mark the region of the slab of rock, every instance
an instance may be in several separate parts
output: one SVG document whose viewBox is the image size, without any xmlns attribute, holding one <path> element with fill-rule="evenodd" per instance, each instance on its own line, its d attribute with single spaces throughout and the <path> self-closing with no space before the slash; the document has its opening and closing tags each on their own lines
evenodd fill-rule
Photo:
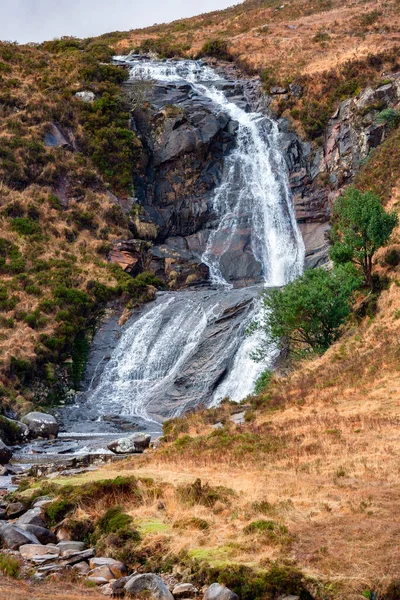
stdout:
<svg viewBox="0 0 400 600">
<path fill-rule="evenodd" d="M 18 519 L 17 524 L 18 526 L 25 525 L 35 525 L 42 528 L 45 528 L 45 523 L 42 517 L 41 510 L 39 507 L 37 507 L 29 510 Z"/>
<path fill-rule="evenodd" d="M 77 98 L 84 102 L 89 103 L 93 102 L 95 99 L 95 94 L 91 91 L 84 90 L 76 93 L 75 96 Z"/>
<path fill-rule="evenodd" d="M 137 574 L 130 578 L 124 587 L 126 593 L 128 597 L 134 597 L 140 594 L 145 593 L 147 600 L 173 600 L 173 596 L 164 582 L 161 578 L 154 574 Z"/>
<path fill-rule="evenodd" d="M 52 498 L 48 496 L 44 496 L 36 498 L 32 505 L 32 508 L 42 508 L 50 504 L 54 501 L 54 498 Z"/>
<path fill-rule="evenodd" d="M 57 546 L 60 550 L 61 555 L 63 556 L 67 553 L 69 552 L 74 553 L 83 551 L 85 547 L 85 543 L 78 541 L 60 541 L 62 542 L 58 542 Z"/>
<path fill-rule="evenodd" d="M 90 548 L 81 552 L 76 552 L 70 556 L 61 558 L 59 564 L 62 566 L 72 566 L 80 562 L 88 560 L 94 556 L 95 556 L 95 552 L 94 548 Z"/>
<path fill-rule="evenodd" d="M 101 585 L 108 584 L 109 582 L 108 580 L 102 577 L 97 577 L 93 576 L 95 577 L 88 577 L 87 580 L 99 586 Z"/>
<path fill-rule="evenodd" d="M 45 413 L 35 412 L 31 412 L 26 415 L 22 418 L 22 422 L 28 426 L 29 430 L 30 437 L 34 438 L 41 437 L 45 438 L 56 437 L 58 434 L 59 426 L 56 420 L 52 415 Z"/>
<path fill-rule="evenodd" d="M 18 550 L 21 546 L 29 544 L 36 544 L 40 545 L 39 541 L 34 535 L 27 531 L 25 531 L 16 525 L 8 524 L 0 529 L 0 538 L 3 542 L 3 546 L 11 550 Z"/>
<path fill-rule="evenodd" d="M 110 569 L 107 565 L 103 565 L 95 568 L 89 571 L 88 576 L 89 579 L 96 578 L 100 578 L 104 579 L 109 582 L 114 579 L 116 579 L 116 578 Z"/>
<path fill-rule="evenodd" d="M 190 598 L 194 597 L 198 594 L 198 590 L 195 586 L 190 583 L 181 583 L 179 584 L 178 584 L 173 588 L 172 593 L 175 598 Z"/>
<path fill-rule="evenodd" d="M 110 558 L 100 557 L 97 557 L 90 559 L 89 564 L 92 570 L 98 569 L 103 567 L 107 567 L 111 571 L 113 578 L 117 579 L 121 578 L 126 575 L 127 569 L 125 564 L 120 561 Z"/>
<path fill-rule="evenodd" d="M 217 583 L 214 583 L 205 591 L 204 595 L 203 600 L 239 600 L 238 595 L 233 592 L 228 588 Z"/>
<path fill-rule="evenodd" d="M 32 524 L 23 524 L 19 525 L 19 523 L 17 524 L 25 531 L 27 531 L 32 534 L 38 539 L 40 543 L 44 545 L 49 544 L 57 544 L 57 539 L 56 535 L 46 528 Z"/>
<path fill-rule="evenodd" d="M 23 503 L 19 502 L 14 502 L 16 503 L 12 503 L 7 506 L 7 518 L 12 519 L 19 517 L 23 514 L 25 513 L 26 509 Z"/>
<path fill-rule="evenodd" d="M 147 434 L 141 433 L 136 433 L 126 438 L 121 438 L 112 442 L 107 446 L 109 450 L 117 454 L 122 454 L 141 453 L 150 446 L 151 436 Z"/>
<path fill-rule="evenodd" d="M 24 559 L 35 561 L 38 558 L 40 562 L 42 559 L 46 560 L 50 558 L 52 560 L 56 559 L 60 553 L 58 549 L 54 546 L 51 547 L 39 544 L 26 544 L 20 546 L 19 551 Z"/>
<path fill-rule="evenodd" d="M 13 454 L 10 448 L 1 440 L 0 441 L 0 464 L 2 465 L 6 465 L 11 459 L 13 455 Z"/>
</svg>

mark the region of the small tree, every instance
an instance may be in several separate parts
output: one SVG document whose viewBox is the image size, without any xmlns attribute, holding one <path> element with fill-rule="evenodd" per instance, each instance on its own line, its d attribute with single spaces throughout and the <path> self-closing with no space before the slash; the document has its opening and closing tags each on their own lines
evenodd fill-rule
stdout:
<svg viewBox="0 0 400 600">
<path fill-rule="evenodd" d="M 335 223 L 334 234 L 334 243 L 330 251 L 330 256 L 334 263 L 339 264 L 351 262 L 362 268 L 365 281 L 372 289 L 372 263 L 373 257 L 377 250 L 386 244 L 394 228 L 398 223 L 398 216 L 395 212 L 387 213 L 383 207 L 378 196 L 369 191 L 364 193 L 351 186 L 335 203 L 334 212 Z"/>
<path fill-rule="evenodd" d="M 353 293 L 362 284 L 362 279 L 351 264 L 336 267 L 333 271 L 327 271 L 321 268 L 309 269 L 299 278 L 282 288 L 264 292 L 262 299 L 263 315 L 262 322 L 253 324 L 253 328 L 263 328 L 266 334 L 266 345 L 272 341 L 287 345 L 292 353 L 301 353 L 305 350 L 324 351 L 339 337 L 341 327 L 350 313 L 350 306 Z M 264 356 L 264 348 L 260 348 L 254 355 L 255 360 L 260 359 Z"/>
</svg>

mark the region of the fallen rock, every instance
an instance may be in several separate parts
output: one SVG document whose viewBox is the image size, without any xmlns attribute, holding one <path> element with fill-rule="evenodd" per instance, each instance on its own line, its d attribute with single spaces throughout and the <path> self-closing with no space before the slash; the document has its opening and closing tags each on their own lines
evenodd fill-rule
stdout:
<svg viewBox="0 0 400 600">
<path fill-rule="evenodd" d="M 90 103 L 94 101 L 95 99 L 95 94 L 91 91 L 83 90 L 85 91 L 76 92 L 75 97 L 83 101 L 83 102 Z"/>
<path fill-rule="evenodd" d="M 89 573 L 90 569 L 90 568 L 87 562 L 83 561 L 80 562 L 75 564 L 71 567 L 81 575 L 86 575 Z"/>
<path fill-rule="evenodd" d="M 88 576 L 89 580 L 94 578 L 96 579 L 100 578 L 104 579 L 109 582 L 114 579 L 116 579 L 116 578 L 110 569 L 107 565 L 103 565 L 95 568 L 89 571 Z"/>
<path fill-rule="evenodd" d="M 113 597 L 124 597 L 125 595 L 125 586 L 128 581 L 132 578 L 132 574 L 131 576 L 127 576 L 116 580 L 116 581 L 111 584 L 113 595 Z"/>
<path fill-rule="evenodd" d="M 19 502 L 14 502 L 16 503 L 12 503 L 7 506 L 7 517 L 10 519 L 17 518 L 21 516 L 26 510 L 26 509 L 23 503 Z"/>
<path fill-rule="evenodd" d="M 62 566 L 72 566 L 80 562 L 88 560 L 94 556 L 95 556 L 95 552 L 94 548 L 90 548 L 81 552 L 77 552 L 70 556 L 62 558 L 59 563 Z"/>
<path fill-rule="evenodd" d="M 49 559 L 54 560 L 59 556 L 60 552 L 55 546 L 51 547 L 39 544 L 25 544 L 20 546 L 19 551 L 22 557 L 28 560 L 37 562 L 36 561 L 37 558 L 39 563 L 43 560 L 47 560 Z"/>
<path fill-rule="evenodd" d="M 233 592 L 228 588 L 217 583 L 214 583 L 208 587 L 204 594 L 203 600 L 240 600 L 237 594 Z"/>
<path fill-rule="evenodd" d="M 0 418 L 0 437 L 3 442 L 7 445 L 12 446 L 18 444 L 16 443 L 25 442 L 28 438 L 29 434 L 29 430 L 27 426 L 21 422 L 10 419 L 2 415 Z"/>
<path fill-rule="evenodd" d="M 17 524 L 25 531 L 27 531 L 32 534 L 38 539 L 40 543 L 44 545 L 49 544 L 57 544 L 57 539 L 56 535 L 49 530 L 44 527 L 31 524 Z"/>
<path fill-rule="evenodd" d="M 164 582 L 161 578 L 154 574 L 137 574 L 130 578 L 124 587 L 126 594 L 131 597 L 134 597 L 144 592 L 148 600 L 173 600 L 173 596 Z"/>
<path fill-rule="evenodd" d="M 44 142 L 47 147 L 52 147 L 59 148 L 70 147 L 70 144 L 59 128 L 53 123 L 51 123 L 48 130 L 44 136 Z"/>
<path fill-rule="evenodd" d="M 32 508 L 42 508 L 50 504 L 54 501 L 54 498 L 52 498 L 48 496 L 44 496 L 36 498 L 32 505 Z"/>
<path fill-rule="evenodd" d="M 178 584 L 173 588 L 172 593 L 175 598 L 190 598 L 194 597 L 198 594 L 198 590 L 195 586 L 190 583 L 181 583 L 179 584 Z"/>
<path fill-rule="evenodd" d="M 101 585 L 108 584 L 109 582 L 108 580 L 102 577 L 89 577 L 88 576 L 87 581 L 90 581 L 95 584 L 99 586 Z"/>
<path fill-rule="evenodd" d="M 0 508 L 0 520 L 6 520 L 7 518 L 7 512 L 5 508 Z"/>
<path fill-rule="evenodd" d="M 90 569 L 94 570 L 106 567 L 112 572 L 113 578 L 118 579 L 124 577 L 127 571 L 126 565 L 120 561 L 115 560 L 111 558 L 96 557 L 89 560 Z"/>
<path fill-rule="evenodd" d="M 18 519 L 17 524 L 18 526 L 25 525 L 35 525 L 42 528 L 45 528 L 45 523 L 42 517 L 40 508 L 37 507 L 29 510 Z"/>
<path fill-rule="evenodd" d="M 121 438 L 112 442 L 107 446 L 109 450 L 117 454 L 137 453 L 141 453 L 150 446 L 151 436 L 147 434 L 141 433 L 136 433 L 126 438 Z"/>
<path fill-rule="evenodd" d="M 58 434 L 59 426 L 56 420 L 52 415 L 45 413 L 35 412 L 31 412 L 26 415 L 22 418 L 22 422 L 28 426 L 29 430 L 30 437 L 34 438 L 41 437 L 45 438 L 56 437 Z"/>
<path fill-rule="evenodd" d="M 0 464 L 2 465 L 6 465 L 11 459 L 13 455 L 13 454 L 10 448 L 1 440 L 0 441 Z"/>
<path fill-rule="evenodd" d="M 58 542 L 57 546 L 60 550 L 61 555 L 63 556 L 67 553 L 70 552 L 74 553 L 83 551 L 85 547 L 85 543 L 78 541 L 66 541 L 68 540 L 64 541 Z"/>
<path fill-rule="evenodd" d="M 11 550 L 18 550 L 21 546 L 29 544 L 36 544 L 40 545 L 39 541 L 34 535 L 27 531 L 25 531 L 19 527 L 15 525 L 10 524 L 6 525 L 0 529 L 0 537 L 5 547 Z"/>
</svg>

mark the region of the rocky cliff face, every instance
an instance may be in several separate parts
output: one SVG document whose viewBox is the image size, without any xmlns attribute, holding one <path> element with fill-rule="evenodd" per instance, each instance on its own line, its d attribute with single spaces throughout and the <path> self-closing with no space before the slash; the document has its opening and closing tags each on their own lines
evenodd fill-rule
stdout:
<svg viewBox="0 0 400 600">
<path fill-rule="evenodd" d="M 133 225 L 133 236 L 149 240 L 148 247 L 138 246 L 133 240 L 122 242 L 113 251 L 111 258 L 133 272 L 139 267 L 151 269 L 173 289 L 204 283 L 208 277 L 208 269 L 200 260 L 206 246 L 211 224 L 215 220 L 210 201 L 214 190 L 221 180 L 225 156 L 234 148 L 237 123 L 224 113 L 214 114 L 210 100 L 200 95 L 186 82 L 156 82 L 148 92 L 146 104 L 133 112 L 132 123 L 145 148 L 145 155 L 135 182 L 139 210 Z M 307 266 L 316 266 L 327 261 L 330 208 L 341 188 L 349 183 L 372 149 L 381 143 L 387 134 L 388 125 L 377 122 L 377 116 L 383 109 L 396 106 L 400 99 L 400 78 L 393 77 L 389 82 L 377 89 L 367 88 L 356 98 L 343 101 L 328 123 L 323 146 L 315 148 L 308 142 L 303 140 L 291 129 L 286 119 L 279 119 L 281 149 L 287 163 L 297 219 L 305 242 Z M 234 66 L 220 67 L 224 79 L 218 84 L 230 100 L 245 110 L 270 113 L 271 97 L 265 96 L 257 79 L 240 79 Z M 283 90 L 289 94 L 301 94 L 301 89 L 294 89 Z"/>
</svg>

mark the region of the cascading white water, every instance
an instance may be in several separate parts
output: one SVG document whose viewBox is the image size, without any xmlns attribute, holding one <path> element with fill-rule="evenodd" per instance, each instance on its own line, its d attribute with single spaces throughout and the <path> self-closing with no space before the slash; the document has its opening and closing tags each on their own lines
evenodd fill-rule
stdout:
<svg viewBox="0 0 400 600">
<path fill-rule="evenodd" d="M 187 291 L 164 294 L 126 329 L 103 372 L 97 385 L 90 391 L 87 402 L 98 407 L 99 414 L 112 413 L 140 416 L 148 420 L 178 414 L 199 402 L 211 405 L 228 396 L 238 401 L 250 393 L 260 372 L 273 363 L 277 349 L 271 348 L 270 358 L 262 364 L 253 362 L 250 355 L 258 344 L 257 337 L 247 338 L 244 333 L 248 324 L 257 314 L 259 289 L 235 290 L 223 271 L 223 258 L 242 229 L 249 231 L 252 255 L 259 266 L 265 286 L 282 286 L 302 273 L 304 258 L 304 245 L 296 223 L 284 160 L 279 148 L 279 131 L 276 123 L 265 115 L 248 112 L 230 100 L 215 84 L 222 79 L 210 68 L 197 61 L 159 62 L 155 61 L 129 60 L 132 78 L 145 78 L 166 82 L 185 81 L 190 83 L 195 93 L 206 98 L 215 113 L 222 111 L 237 123 L 236 146 L 226 158 L 222 182 L 215 191 L 212 202 L 217 224 L 210 234 L 201 260 L 209 266 L 211 281 L 219 287 L 213 291 Z M 220 325 L 221 343 L 212 346 L 215 327 L 221 322 L 230 306 L 237 306 L 242 300 L 245 307 L 243 314 L 225 333 Z M 168 397 L 162 410 L 155 404 L 163 402 L 163 394 Z M 174 397 L 181 399 L 174 408 Z M 126 57 L 116 57 L 122 61 L 127 61 Z"/>
</svg>

